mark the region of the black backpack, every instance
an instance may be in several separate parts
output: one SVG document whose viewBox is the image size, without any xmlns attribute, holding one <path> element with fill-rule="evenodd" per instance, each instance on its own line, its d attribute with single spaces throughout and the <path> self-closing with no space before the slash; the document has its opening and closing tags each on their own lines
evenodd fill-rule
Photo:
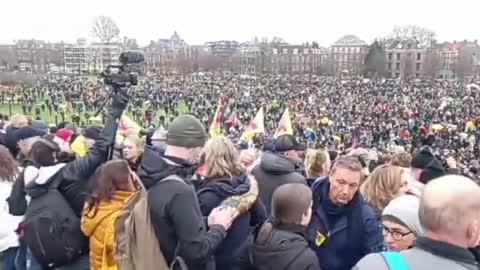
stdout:
<svg viewBox="0 0 480 270">
<path fill-rule="evenodd" d="M 76 215 L 72 208 L 68 202 L 58 189 L 63 177 L 62 173 L 63 169 L 60 169 L 45 185 L 46 191 L 38 196 L 32 197 L 27 209 L 25 216 L 25 224 L 24 239 L 35 258 L 44 266 L 50 268 L 55 268 L 70 263 L 88 251 L 88 239 L 81 230 L 80 217 Z"/>
</svg>

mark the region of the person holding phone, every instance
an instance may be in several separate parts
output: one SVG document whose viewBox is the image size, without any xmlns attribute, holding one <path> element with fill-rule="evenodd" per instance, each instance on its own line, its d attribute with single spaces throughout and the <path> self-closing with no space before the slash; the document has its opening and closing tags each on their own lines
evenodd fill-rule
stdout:
<svg viewBox="0 0 480 270">
<path fill-rule="evenodd" d="M 204 178 L 197 191 L 197 195 L 203 216 L 208 216 L 214 208 L 220 205 L 224 205 L 236 208 L 240 207 L 241 200 L 231 199 L 222 204 L 223 201 L 232 196 L 236 196 L 248 193 L 252 185 L 256 185 L 254 178 L 245 174 L 245 167 L 242 165 L 239 154 L 233 143 L 225 137 L 220 136 L 210 139 L 206 144 L 204 151 L 205 162 L 204 163 Z M 245 213 L 240 213 L 239 217 L 234 221 L 224 240 L 215 253 L 216 269 L 241 269 L 243 251 L 243 245 L 246 241 L 250 232 L 250 228 L 258 225 L 264 222 L 267 218 L 266 210 L 261 201 L 254 195 L 252 207 Z"/>
</svg>

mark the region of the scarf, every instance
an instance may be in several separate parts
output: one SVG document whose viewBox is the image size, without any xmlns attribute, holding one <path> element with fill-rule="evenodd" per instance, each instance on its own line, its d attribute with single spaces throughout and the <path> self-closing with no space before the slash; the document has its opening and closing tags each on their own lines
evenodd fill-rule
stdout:
<svg viewBox="0 0 480 270">
<path fill-rule="evenodd" d="M 324 233 L 328 233 L 329 229 L 335 225 L 341 217 L 346 216 L 347 218 L 347 234 L 350 241 L 347 249 L 354 254 L 361 248 L 364 240 L 364 225 L 362 213 L 362 196 L 357 192 L 349 203 L 343 206 L 339 206 L 330 201 L 329 197 L 330 187 L 330 183 L 328 179 L 325 179 L 326 183 L 322 186 L 319 204 L 325 211 L 327 218 L 329 224 L 322 224 L 327 231 Z"/>
</svg>

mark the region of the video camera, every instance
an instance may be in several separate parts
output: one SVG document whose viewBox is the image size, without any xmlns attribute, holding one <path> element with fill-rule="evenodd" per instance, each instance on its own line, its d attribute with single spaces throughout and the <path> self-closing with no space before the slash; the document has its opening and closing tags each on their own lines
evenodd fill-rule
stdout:
<svg viewBox="0 0 480 270">
<path fill-rule="evenodd" d="M 138 81 L 138 77 L 136 73 L 128 70 L 129 65 L 138 64 L 142 63 L 144 60 L 144 56 L 143 52 L 139 51 L 125 51 L 120 54 L 119 59 L 120 65 L 110 65 L 100 74 L 104 79 L 105 84 L 110 85 L 114 88 L 114 91 L 119 88 L 126 87 L 133 85 L 137 85 Z"/>
</svg>

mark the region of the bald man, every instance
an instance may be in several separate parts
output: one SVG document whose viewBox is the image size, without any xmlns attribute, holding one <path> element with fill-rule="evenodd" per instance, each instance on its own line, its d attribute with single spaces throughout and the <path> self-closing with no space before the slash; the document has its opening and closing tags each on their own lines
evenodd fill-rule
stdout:
<svg viewBox="0 0 480 270">
<path fill-rule="evenodd" d="M 419 212 L 420 222 L 427 236 L 418 238 L 413 248 L 400 253 L 390 252 L 371 254 L 362 259 L 352 270 L 383 270 L 398 269 L 421 270 L 425 269 L 446 270 L 479 270 L 473 254 L 467 249 L 478 246 L 480 239 L 480 187 L 471 180 L 465 177 L 456 175 L 449 175 L 431 181 L 426 185 L 421 198 Z"/>
</svg>

